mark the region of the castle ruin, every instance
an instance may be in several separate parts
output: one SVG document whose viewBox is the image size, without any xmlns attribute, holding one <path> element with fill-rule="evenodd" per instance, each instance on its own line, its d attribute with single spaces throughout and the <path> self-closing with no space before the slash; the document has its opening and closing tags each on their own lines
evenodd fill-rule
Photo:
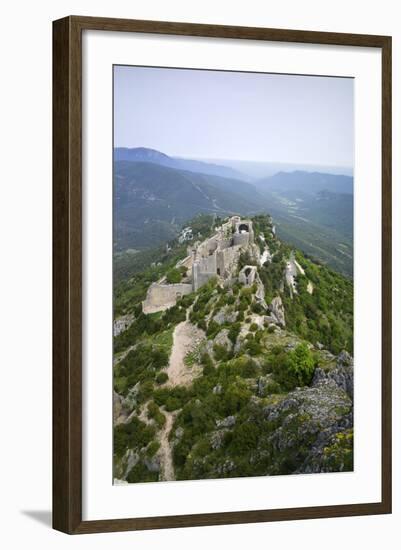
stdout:
<svg viewBox="0 0 401 550">
<path fill-rule="evenodd" d="M 218 228 L 213 236 L 200 243 L 196 241 L 188 250 L 188 256 L 176 265 L 178 267 L 183 266 L 187 268 L 188 275 L 178 284 L 167 284 L 165 277 L 149 287 L 146 298 L 143 302 L 143 310 L 145 314 L 164 310 L 172 307 L 181 296 L 196 291 L 213 277 L 217 277 L 225 281 L 233 279 L 236 275 L 240 253 L 245 249 L 249 249 L 253 256 L 259 257 L 259 249 L 254 243 L 254 234 L 251 220 L 242 220 L 239 216 L 233 216 Z"/>
</svg>

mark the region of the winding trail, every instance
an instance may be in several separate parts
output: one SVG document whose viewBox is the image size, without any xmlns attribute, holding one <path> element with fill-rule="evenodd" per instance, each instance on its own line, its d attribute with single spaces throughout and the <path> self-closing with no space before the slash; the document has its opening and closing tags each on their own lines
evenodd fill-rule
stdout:
<svg viewBox="0 0 401 550">
<path fill-rule="evenodd" d="M 191 384 L 193 380 L 201 371 L 201 367 L 195 363 L 191 366 L 186 365 L 184 360 L 187 353 L 195 350 L 200 343 L 205 337 L 205 333 L 189 322 L 188 317 L 188 311 L 187 319 L 176 326 L 173 333 L 173 344 L 168 366 L 166 370 L 169 378 L 165 385 L 167 387 L 173 387 L 179 385 L 187 385 Z M 162 408 L 162 412 L 167 420 L 159 433 L 160 448 L 158 452 L 161 467 L 160 474 L 160 480 L 165 481 L 175 480 L 175 476 L 172 451 L 169 438 L 175 419 L 180 411 L 169 412 Z"/>
<path fill-rule="evenodd" d="M 166 420 L 165 425 L 159 433 L 160 448 L 158 454 L 160 458 L 160 463 L 161 467 L 160 476 L 160 481 L 170 481 L 175 480 L 175 475 L 173 462 L 172 449 L 168 439 L 176 416 L 178 412 L 168 412 L 163 410 Z"/>
<path fill-rule="evenodd" d="M 166 371 L 169 377 L 166 386 L 189 385 L 199 373 L 200 369 L 199 365 L 195 364 L 191 366 L 186 365 L 184 360 L 187 353 L 195 350 L 200 343 L 205 337 L 204 332 L 186 320 L 178 324 L 175 328 L 173 334 L 173 344 L 168 367 Z"/>
</svg>

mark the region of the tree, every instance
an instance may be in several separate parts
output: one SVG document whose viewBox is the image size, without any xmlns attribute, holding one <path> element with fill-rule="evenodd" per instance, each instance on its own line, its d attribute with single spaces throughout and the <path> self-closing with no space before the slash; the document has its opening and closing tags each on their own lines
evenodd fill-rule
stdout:
<svg viewBox="0 0 401 550">
<path fill-rule="evenodd" d="M 269 360 L 275 380 L 279 383 L 281 387 L 287 391 L 291 391 L 296 387 L 310 384 L 314 373 L 315 365 L 315 361 L 312 353 L 305 343 L 301 343 L 293 350 L 287 351 L 283 348 L 274 349 L 272 354 L 270 355 Z"/>
</svg>

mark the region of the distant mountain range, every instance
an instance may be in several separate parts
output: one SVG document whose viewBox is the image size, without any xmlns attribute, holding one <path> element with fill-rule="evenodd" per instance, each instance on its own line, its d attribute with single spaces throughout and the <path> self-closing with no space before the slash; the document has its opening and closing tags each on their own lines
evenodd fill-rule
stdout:
<svg viewBox="0 0 401 550">
<path fill-rule="evenodd" d="M 121 148 L 114 148 L 114 161 L 146 162 L 177 169 L 218 176 L 243 180 L 247 179 L 246 175 L 228 166 L 195 160 L 172 157 L 153 149 L 141 147 L 135 148 Z"/>
<path fill-rule="evenodd" d="M 272 176 L 258 180 L 255 185 L 259 190 L 272 191 L 276 191 L 280 193 L 284 193 L 290 191 L 300 192 L 310 194 L 314 194 L 320 191 L 325 190 L 336 193 L 340 193 L 353 194 L 353 178 L 345 175 L 338 175 L 316 172 L 297 171 L 290 172 L 279 172 Z"/>
<path fill-rule="evenodd" d="M 353 260 L 353 178 L 349 176 L 304 171 L 282 172 L 250 182 L 237 171 L 227 166 L 187 159 L 177 159 L 155 150 L 144 148 L 126 149 L 117 147 L 114 152 L 114 249 L 119 252 L 129 249 L 142 250 L 169 241 L 177 235 L 183 223 L 200 213 L 213 213 L 222 217 L 234 214 L 249 215 L 269 212 L 274 218 L 279 236 L 311 255 L 330 265 L 339 272 L 351 275 Z"/>
<path fill-rule="evenodd" d="M 176 169 L 148 162 L 139 162 L 117 161 L 114 165 L 114 196 L 115 242 L 117 249 L 148 247 L 173 238 L 177 233 L 184 222 L 199 213 L 216 213 L 223 217 L 235 213 L 252 213 L 260 211 L 260 201 L 266 200 L 250 184 L 231 179 Z"/>
</svg>

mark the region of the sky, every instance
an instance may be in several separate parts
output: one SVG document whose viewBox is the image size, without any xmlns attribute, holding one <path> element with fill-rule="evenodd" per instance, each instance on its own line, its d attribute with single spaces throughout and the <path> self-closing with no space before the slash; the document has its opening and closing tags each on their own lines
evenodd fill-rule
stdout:
<svg viewBox="0 0 401 550">
<path fill-rule="evenodd" d="M 201 159 L 224 159 L 353 167 L 354 131 L 353 79 L 347 78 L 272 74 L 124 66 L 114 66 L 114 147 L 150 147 L 168 155 Z"/>
</svg>

